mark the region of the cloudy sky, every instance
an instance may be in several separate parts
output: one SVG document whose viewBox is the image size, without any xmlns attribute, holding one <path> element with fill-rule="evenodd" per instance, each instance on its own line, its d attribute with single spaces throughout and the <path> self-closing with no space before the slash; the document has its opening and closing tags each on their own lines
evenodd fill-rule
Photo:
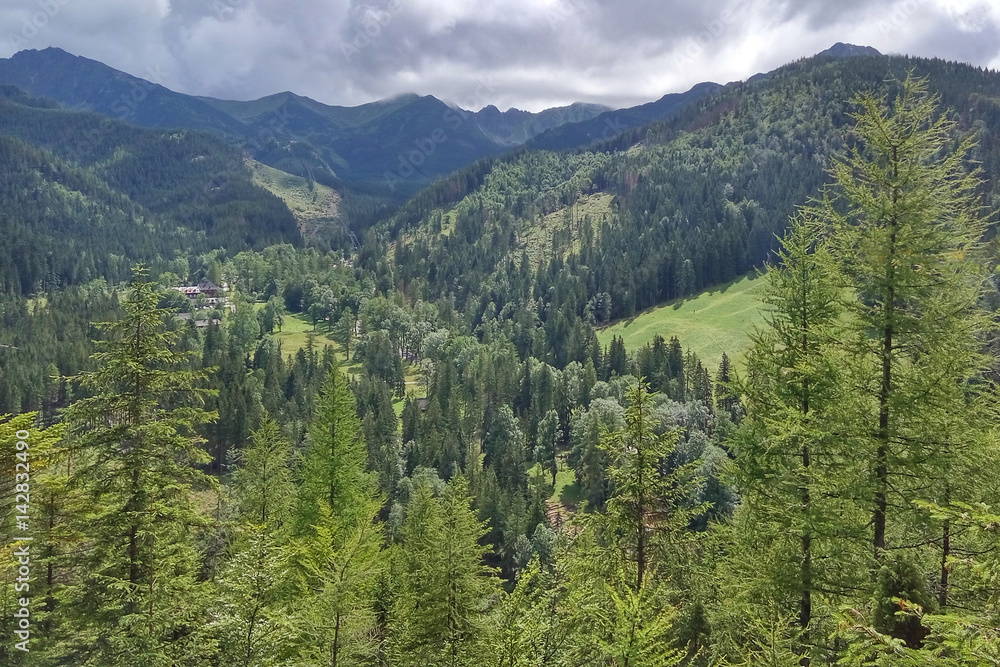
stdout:
<svg viewBox="0 0 1000 667">
<path fill-rule="evenodd" d="M 579 100 L 619 107 L 646 102 L 706 80 L 727 83 L 822 50 L 839 41 L 873 46 L 884 52 L 940 57 L 1000 69 L 1000 3 L 996 0 L 3 0 L 0 10 L 0 58 L 23 49 L 57 46 L 186 93 L 245 100 L 288 89 L 329 104 L 354 105 L 407 92 L 430 94 L 473 110 L 489 104 L 535 110 Z"/>
</svg>

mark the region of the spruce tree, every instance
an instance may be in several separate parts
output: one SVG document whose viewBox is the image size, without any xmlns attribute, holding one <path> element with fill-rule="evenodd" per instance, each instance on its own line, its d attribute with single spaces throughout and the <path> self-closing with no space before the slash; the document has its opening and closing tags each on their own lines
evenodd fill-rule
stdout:
<svg viewBox="0 0 1000 667">
<path fill-rule="evenodd" d="M 160 296 L 154 284 L 146 281 L 146 270 L 136 267 L 123 304 L 124 315 L 120 320 L 99 325 L 105 335 L 94 358 L 98 369 L 81 374 L 76 380 L 94 395 L 71 404 L 65 415 L 76 463 L 72 481 L 90 498 L 89 512 L 76 517 L 89 540 L 78 552 L 78 579 L 64 593 L 66 615 L 61 620 L 73 627 L 77 664 L 130 665 L 168 665 L 197 656 L 201 650 L 196 636 L 204 611 L 193 529 L 208 522 L 197 509 L 192 495 L 196 487 L 209 487 L 209 479 L 196 467 L 209 462 L 195 429 L 215 417 L 200 407 L 209 391 L 203 388 L 206 371 L 187 369 L 190 353 L 174 351 L 177 332 L 164 329 L 165 312 L 157 307 Z"/>
</svg>

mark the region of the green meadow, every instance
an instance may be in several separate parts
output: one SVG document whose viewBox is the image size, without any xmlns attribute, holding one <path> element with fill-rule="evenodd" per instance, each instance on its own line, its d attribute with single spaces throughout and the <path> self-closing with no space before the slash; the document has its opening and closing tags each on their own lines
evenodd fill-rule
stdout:
<svg viewBox="0 0 1000 667">
<path fill-rule="evenodd" d="M 688 299 L 672 301 L 642 312 L 630 318 L 619 321 L 598 331 L 598 338 L 602 346 L 609 345 L 613 336 L 622 336 L 627 350 L 634 351 L 652 341 L 658 333 L 666 339 L 676 335 L 684 348 L 692 350 L 713 373 L 718 366 L 724 351 L 738 367 L 742 367 L 743 355 L 749 344 L 749 335 L 755 326 L 764 325 L 762 296 L 763 279 L 753 274 L 732 282 L 706 290 Z"/>
</svg>

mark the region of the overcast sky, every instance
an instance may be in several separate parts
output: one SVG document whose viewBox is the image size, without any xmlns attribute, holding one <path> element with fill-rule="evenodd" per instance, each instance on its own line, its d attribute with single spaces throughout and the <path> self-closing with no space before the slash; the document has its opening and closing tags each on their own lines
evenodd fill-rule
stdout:
<svg viewBox="0 0 1000 667">
<path fill-rule="evenodd" d="M 705 80 L 727 83 L 818 52 L 838 41 L 874 46 L 881 51 L 950 59 L 1000 69 L 1000 0 L 140 0 L 3 0 L 0 9 L 0 58 L 23 49 L 57 46 L 185 93 L 246 100 L 288 89 L 329 104 L 354 105 L 407 92 L 429 94 L 474 110 L 489 104 L 533 110 L 584 100 L 619 107 L 650 101 Z"/>
</svg>

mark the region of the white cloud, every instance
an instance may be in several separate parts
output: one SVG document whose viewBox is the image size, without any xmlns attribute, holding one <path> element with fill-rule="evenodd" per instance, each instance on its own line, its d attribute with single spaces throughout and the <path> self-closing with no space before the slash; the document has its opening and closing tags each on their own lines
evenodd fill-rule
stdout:
<svg viewBox="0 0 1000 667">
<path fill-rule="evenodd" d="M 181 92 L 247 99 L 289 89 L 328 103 L 351 105 L 410 91 L 460 102 L 535 109 L 574 101 L 592 101 L 617 106 L 642 103 L 706 80 L 727 83 L 825 49 L 837 41 L 871 45 L 883 51 L 962 60 L 989 67 L 1000 67 L 1000 3 L 980 0 L 729 0 L 725 2 L 636 0 L 390 0 L 6 0 L 0 8 L 0 57 L 19 49 L 58 46 L 142 77 L 151 69 L 164 73 L 162 83 Z M 9 37 L 20 35 L 35 17 L 42 26 L 15 44 Z M 484 76 L 497 84 L 483 88 Z"/>
</svg>

